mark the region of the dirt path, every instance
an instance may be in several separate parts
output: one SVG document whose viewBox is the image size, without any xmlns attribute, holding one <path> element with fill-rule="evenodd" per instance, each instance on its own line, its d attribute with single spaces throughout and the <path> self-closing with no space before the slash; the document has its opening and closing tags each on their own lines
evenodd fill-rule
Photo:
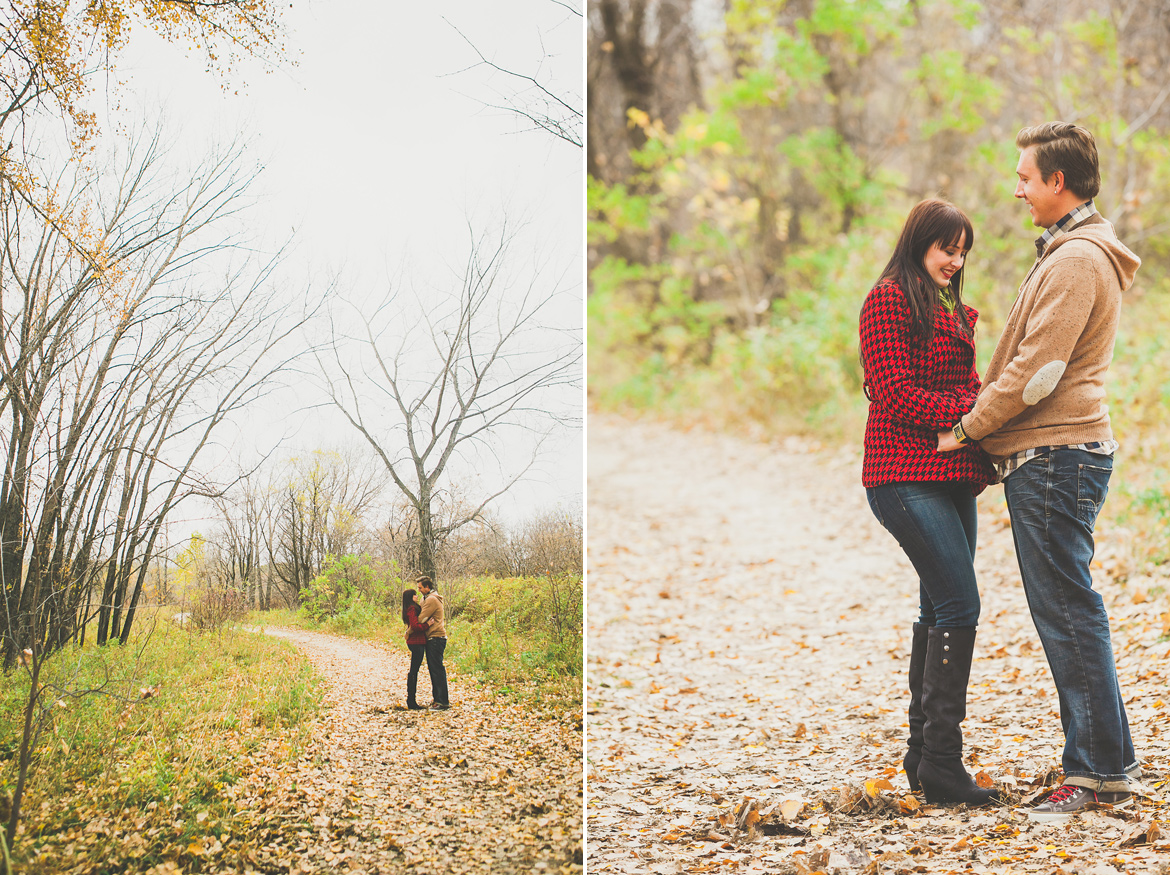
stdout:
<svg viewBox="0 0 1170 875">
<path fill-rule="evenodd" d="M 1069 826 L 1032 826 L 1017 805 L 975 812 L 917 805 L 900 770 L 906 719 L 905 677 L 911 624 L 916 618 L 916 578 L 892 538 L 872 519 L 859 484 L 859 453 L 814 451 L 794 440 L 768 445 L 713 434 L 590 415 L 588 454 L 588 872 L 1063 872 L 1170 871 L 1170 825 L 1159 835 L 1168 748 L 1160 739 L 1170 661 L 1164 578 L 1127 577 L 1123 532 L 1098 531 L 1099 584 L 1110 610 L 1121 682 L 1149 793 L 1132 814 L 1093 812 Z M 1058 767 L 1063 741 L 1054 693 L 1018 581 L 1000 488 L 981 497 L 979 571 L 983 609 L 965 731 L 969 760 L 1028 799 Z"/>
<path fill-rule="evenodd" d="M 237 804 L 253 814 L 257 836 L 250 862 L 258 871 L 304 873 L 395 873 L 580 872 L 582 819 L 579 732 L 571 725 L 480 691 L 470 679 L 451 675 L 451 711 L 408 711 L 403 707 L 409 655 L 343 637 L 270 627 L 265 632 L 294 642 L 328 683 L 326 710 L 307 752 L 287 768 L 260 767 L 236 788 Z M 419 683 L 419 702 L 430 703 L 429 682 L 424 664 Z"/>
</svg>

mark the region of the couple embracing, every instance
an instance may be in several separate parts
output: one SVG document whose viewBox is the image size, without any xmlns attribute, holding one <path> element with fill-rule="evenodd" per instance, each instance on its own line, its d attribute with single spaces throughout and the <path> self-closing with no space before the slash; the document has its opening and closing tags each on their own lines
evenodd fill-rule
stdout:
<svg viewBox="0 0 1170 875">
<path fill-rule="evenodd" d="M 963 766 L 961 729 L 981 603 L 973 563 L 977 529 L 976 496 L 990 483 L 1003 482 L 1025 595 L 1056 684 L 1065 743 L 1062 759 L 1065 783 L 1028 813 L 1037 822 L 1063 822 L 1093 803 L 1128 805 L 1133 781 L 1141 778 L 1114 664 L 1107 612 L 1090 576 L 1094 524 L 1105 498 L 1116 448 L 1104 399 L 1123 293 L 1131 284 L 1140 262 L 1093 205 L 1101 183 L 1093 135 L 1075 124 L 1053 122 L 1019 131 L 1016 196 L 1027 204 L 1034 224 L 1045 229 L 982 381 L 976 371 L 973 332 L 978 313 L 962 301 L 963 263 L 975 240 L 971 222 L 960 209 L 942 200 L 926 200 L 913 208 L 881 278 L 865 299 L 860 318 L 860 345 L 869 407 L 862 478 L 871 510 L 907 554 L 920 580 L 920 614 L 912 635 L 908 749 L 903 762 L 911 787 L 932 802 L 983 805 L 997 800 L 996 790 L 978 787 Z"/>
</svg>

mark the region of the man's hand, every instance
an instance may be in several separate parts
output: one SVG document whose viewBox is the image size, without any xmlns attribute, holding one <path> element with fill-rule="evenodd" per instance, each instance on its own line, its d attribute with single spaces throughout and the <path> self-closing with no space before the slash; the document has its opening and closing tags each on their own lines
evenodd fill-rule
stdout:
<svg viewBox="0 0 1170 875">
<path fill-rule="evenodd" d="M 950 452 L 961 449 L 962 445 L 957 441 L 951 429 L 938 431 L 938 452 Z"/>
</svg>

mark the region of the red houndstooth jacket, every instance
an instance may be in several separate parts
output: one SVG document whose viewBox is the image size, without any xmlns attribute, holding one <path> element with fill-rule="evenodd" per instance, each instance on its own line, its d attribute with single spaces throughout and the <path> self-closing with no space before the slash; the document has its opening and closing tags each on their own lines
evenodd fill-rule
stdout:
<svg viewBox="0 0 1170 875">
<path fill-rule="evenodd" d="M 863 483 L 867 488 L 897 482 L 927 482 L 948 481 L 969 482 L 976 494 L 995 479 L 988 456 L 976 445 L 968 445 L 952 453 L 937 452 L 937 432 L 950 427 L 973 407 L 981 382 L 975 367 L 975 344 L 963 328 L 959 314 L 938 306 L 933 340 L 927 345 L 912 336 L 909 305 L 898 283 L 883 280 L 870 291 L 862 307 L 860 321 L 860 349 L 865 372 L 865 387 L 870 404 L 864 440 Z M 965 306 L 969 325 L 974 326 L 979 313 Z"/>
</svg>

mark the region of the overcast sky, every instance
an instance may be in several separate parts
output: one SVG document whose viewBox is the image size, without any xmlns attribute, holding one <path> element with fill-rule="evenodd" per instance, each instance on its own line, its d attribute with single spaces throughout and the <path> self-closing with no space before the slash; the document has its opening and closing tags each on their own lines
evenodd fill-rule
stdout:
<svg viewBox="0 0 1170 875">
<path fill-rule="evenodd" d="M 205 61 L 144 33 L 136 35 L 119 68 L 123 81 L 121 118 L 132 127 L 136 113 L 161 114 L 188 157 L 244 131 L 252 154 L 265 165 L 251 231 L 271 246 L 295 234 L 295 250 L 283 270 L 296 281 L 323 283 L 337 274 L 350 295 L 373 294 L 396 280 L 422 293 L 447 281 L 467 255 L 468 223 L 486 229 L 506 213 L 513 223 L 526 222 L 516 249 L 519 258 L 543 257 L 551 275 L 565 275 L 573 291 L 572 311 L 557 318 L 581 326 L 584 161 L 581 149 L 529 128 L 514 116 L 488 107 L 511 89 L 507 78 L 481 67 L 464 36 L 503 67 L 540 76 L 560 91 L 582 96 L 582 20 L 555 0 L 513 0 L 497 5 L 463 0 L 430 4 L 349 1 L 294 3 L 286 14 L 288 57 L 274 72 L 248 61 L 226 83 L 205 71 Z M 512 519 L 555 504 L 580 504 L 583 487 L 582 438 L 579 430 L 560 437 L 541 469 L 500 508 Z M 354 440 L 337 415 L 296 413 L 278 426 L 295 452 Z"/>
</svg>

